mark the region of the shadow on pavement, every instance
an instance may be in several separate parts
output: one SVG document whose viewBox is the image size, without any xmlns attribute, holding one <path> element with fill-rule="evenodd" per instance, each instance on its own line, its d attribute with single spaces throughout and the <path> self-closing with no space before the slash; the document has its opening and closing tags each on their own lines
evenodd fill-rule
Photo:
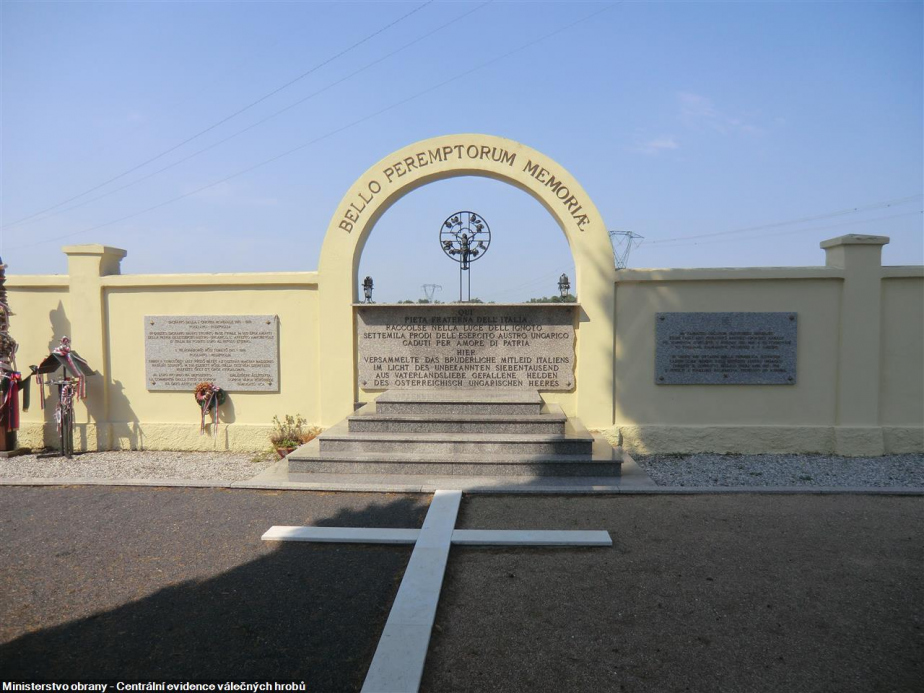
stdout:
<svg viewBox="0 0 924 693">
<path fill-rule="evenodd" d="M 166 587 L 135 601 L 60 625 L 24 635 L 0 646 L 0 668 L 3 680 L 133 680 L 306 681 L 308 691 L 356 691 L 361 685 L 410 554 L 412 547 L 302 544 L 282 543 L 273 545 L 271 552 L 209 579 L 186 581 Z M 425 500 L 405 497 L 358 511 L 343 511 L 313 524 L 332 526 L 420 526 L 427 508 Z M 61 588 L 65 589 L 67 573 L 61 572 Z M 0 611 L 16 612 L 10 603 Z M 241 536 L 241 544 L 252 540 Z"/>
</svg>

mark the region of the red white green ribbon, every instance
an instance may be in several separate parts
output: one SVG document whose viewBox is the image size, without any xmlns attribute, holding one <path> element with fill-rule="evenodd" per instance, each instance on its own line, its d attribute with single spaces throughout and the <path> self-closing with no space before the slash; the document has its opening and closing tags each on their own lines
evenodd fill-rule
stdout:
<svg viewBox="0 0 924 693">
<path fill-rule="evenodd" d="M 20 385 L 22 378 L 19 372 L 4 373 L 4 377 L 10 381 L 2 403 L 0 406 L 0 421 L 2 421 L 4 429 L 8 432 L 18 430 L 20 425 L 19 396 Z"/>
<path fill-rule="evenodd" d="M 221 390 L 218 386 L 211 384 L 208 389 L 201 393 L 196 393 L 196 398 L 200 405 L 201 412 L 200 423 L 200 435 L 205 435 L 206 427 L 206 419 L 209 411 L 211 413 L 212 423 L 212 436 L 217 438 L 218 424 L 218 395 Z"/>
<path fill-rule="evenodd" d="M 68 364 L 77 376 L 77 389 L 76 394 L 79 399 L 86 399 L 86 380 L 82 371 L 75 364 L 72 358 L 69 337 L 62 337 L 61 344 L 53 350 L 53 353 L 66 359 Z"/>
</svg>

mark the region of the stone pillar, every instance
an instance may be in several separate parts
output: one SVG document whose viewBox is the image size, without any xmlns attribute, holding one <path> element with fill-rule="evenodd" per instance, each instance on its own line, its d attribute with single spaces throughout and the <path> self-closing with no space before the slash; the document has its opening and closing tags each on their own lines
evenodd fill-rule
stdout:
<svg viewBox="0 0 924 693">
<path fill-rule="evenodd" d="M 881 329 L 881 248 L 890 241 L 888 237 L 851 234 L 823 241 L 820 245 L 826 252 L 826 266 L 844 269 L 844 280 L 840 305 L 840 324 L 837 378 L 835 434 L 835 453 L 854 456 L 884 454 L 884 442 L 879 416 Z"/>
<path fill-rule="evenodd" d="M 111 377 L 108 355 L 108 324 L 101 280 L 104 276 L 120 274 L 120 262 L 127 254 L 126 250 L 95 244 L 64 246 L 62 250 L 68 257 L 70 305 L 69 316 L 71 345 L 98 374 L 87 378 L 87 399 L 75 408 L 76 427 L 74 444 L 76 449 L 106 450 L 111 448 L 109 416 L 109 385 Z"/>
</svg>

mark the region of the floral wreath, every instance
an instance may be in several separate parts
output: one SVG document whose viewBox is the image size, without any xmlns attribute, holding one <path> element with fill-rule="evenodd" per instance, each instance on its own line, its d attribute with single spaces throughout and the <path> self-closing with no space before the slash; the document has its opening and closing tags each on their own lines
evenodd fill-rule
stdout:
<svg viewBox="0 0 924 693">
<path fill-rule="evenodd" d="M 211 414 L 213 436 L 217 436 L 218 418 L 218 407 L 225 403 L 226 398 L 226 394 L 224 390 L 211 382 L 200 382 L 195 386 L 194 395 L 201 411 L 200 422 L 200 435 L 204 435 L 206 427 L 206 419 L 209 413 Z"/>
</svg>

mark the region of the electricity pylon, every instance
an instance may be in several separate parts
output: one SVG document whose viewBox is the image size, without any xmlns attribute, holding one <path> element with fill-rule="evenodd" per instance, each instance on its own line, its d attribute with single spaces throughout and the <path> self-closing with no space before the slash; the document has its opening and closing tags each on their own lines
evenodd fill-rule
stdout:
<svg viewBox="0 0 924 693">
<path fill-rule="evenodd" d="M 428 301 L 432 301 L 436 291 L 442 291 L 442 285 L 432 284 L 423 284 L 422 288 Z"/>
<path fill-rule="evenodd" d="M 631 231 L 623 230 L 610 230 L 609 235 L 612 243 L 615 265 L 616 269 L 626 269 L 630 253 L 633 247 L 637 247 L 644 237 Z"/>
</svg>

